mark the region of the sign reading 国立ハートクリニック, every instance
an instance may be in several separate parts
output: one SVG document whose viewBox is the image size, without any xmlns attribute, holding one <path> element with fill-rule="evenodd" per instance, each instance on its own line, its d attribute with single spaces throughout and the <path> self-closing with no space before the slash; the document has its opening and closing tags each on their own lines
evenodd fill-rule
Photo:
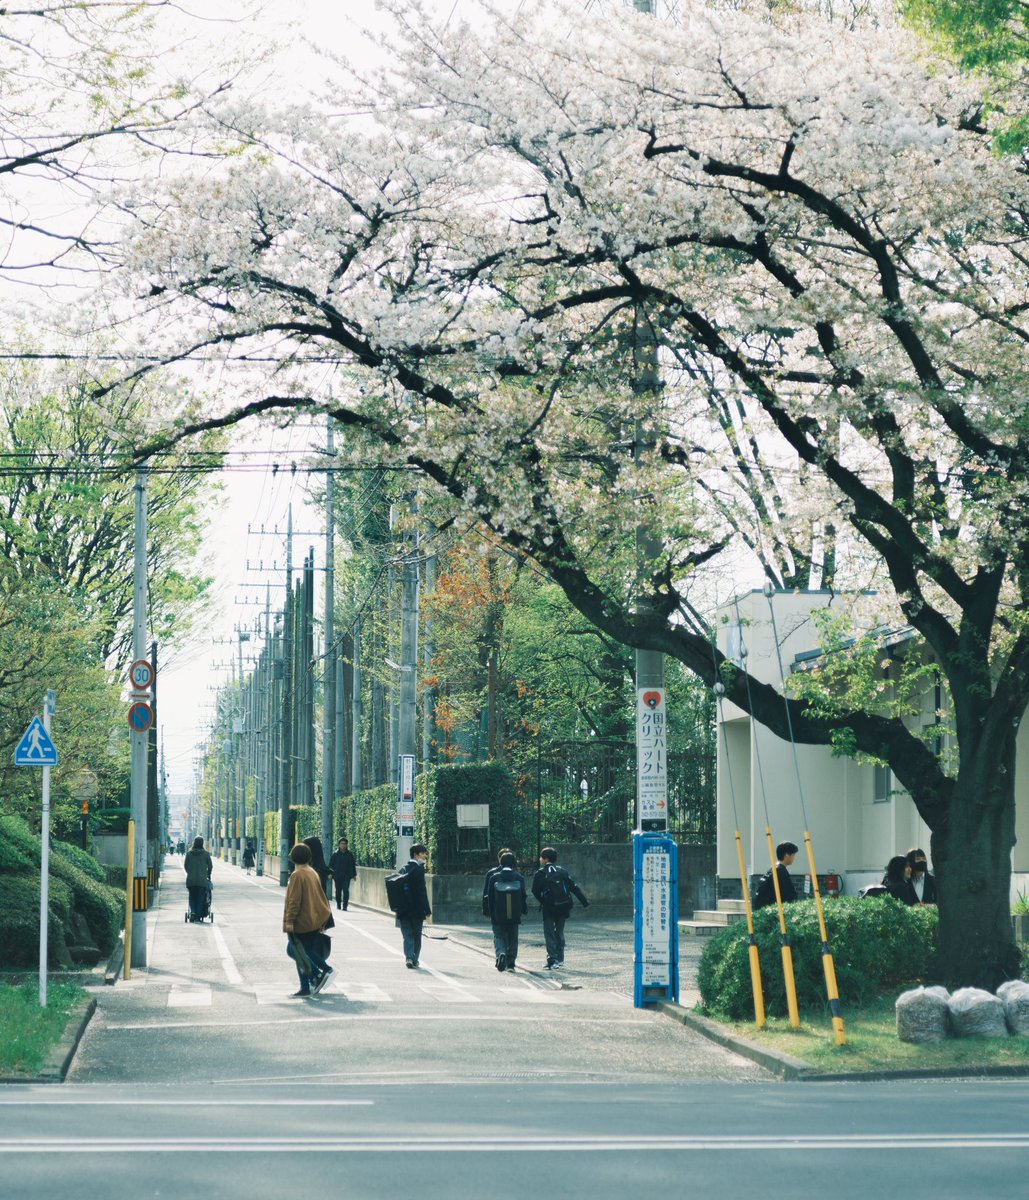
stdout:
<svg viewBox="0 0 1029 1200">
<path fill-rule="evenodd" d="M 35 716 L 16 747 L 14 758 L 15 765 L 21 766 L 52 767 L 58 765 L 58 752 L 41 719 Z"/>
<path fill-rule="evenodd" d="M 637 742 L 638 828 L 645 831 L 664 831 L 668 824 L 667 793 L 667 736 L 665 694 L 664 688 L 640 688 L 637 692 Z"/>
</svg>

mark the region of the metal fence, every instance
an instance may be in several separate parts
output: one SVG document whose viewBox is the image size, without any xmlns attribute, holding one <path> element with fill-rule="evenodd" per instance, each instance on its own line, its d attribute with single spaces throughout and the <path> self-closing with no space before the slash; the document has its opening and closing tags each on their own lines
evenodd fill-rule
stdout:
<svg viewBox="0 0 1029 1200">
<path fill-rule="evenodd" d="M 560 741 L 539 748 L 534 781 L 540 842 L 546 843 L 618 843 L 630 841 L 635 825 L 636 767 L 634 743 L 597 739 L 585 741 Z M 669 832 L 681 843 L 703 843 L 715 840 L 715 770 L 713 757 L 686 749 L 668 753 Z M 523 788 L 528 792 L 526 770 L 522 769 Z"/>
</svg>

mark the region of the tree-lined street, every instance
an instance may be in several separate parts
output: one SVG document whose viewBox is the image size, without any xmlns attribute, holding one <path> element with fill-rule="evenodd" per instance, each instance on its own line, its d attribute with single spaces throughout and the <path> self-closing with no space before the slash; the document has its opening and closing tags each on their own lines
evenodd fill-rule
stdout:
<svg viewBox="0 0 1029 1200">
<path fill-rule="evenodd" d="M 99 1004 L 64 1087 L 12 1086 L 0 1091 L 0 1166 L 9 1200 L 40 1200 L 66 1190 L 86 1200 L 116 1195 L 160 1196 L 280 1197 L 296 1188 L 372 1200 L 412 1187 L 429 1199 L 476 1197 L 503 1179 L 520 1190 L 535 1179 L 568 1196 L 611 1198 L 658 1188 L 723 1195 L 762 1190 L 771 1175 L 858 1200 L 908 1174 L 939 1198 L 1018 1192 L 1029 1146 L 1025 1119 L 1029 1089 L 1025 1080 L 786 1084 L 655 1013 L 635 1011 L 623 992 L 592 986 L 567 991 L 523 972 L 498 977 L 489 958 L 448 939 L 427 938 L 421 972 L 406 971 L 390 919 L 366 909 L 338 915 L 332 959 L 338 974 L 319 999 L 289 1000 L 295 982 L 278 929 L 282 893 L 272 884 L 218 863 L 215 924 L 186 925 L 182 918 L 184 889 L 171 871 L 150 926 L 152 953 L 149 971 L 96 993 Z M 534 923 L 525 928 L 526 962 L 539 955 Z"/>
</svg>

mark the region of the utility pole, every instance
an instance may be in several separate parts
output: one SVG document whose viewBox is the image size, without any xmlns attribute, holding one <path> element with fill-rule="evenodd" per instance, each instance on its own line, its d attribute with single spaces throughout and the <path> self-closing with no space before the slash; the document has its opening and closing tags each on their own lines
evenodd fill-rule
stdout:
<svg viewBox="0 0 1029 1200">
<path fill-rule="evenodd" d="M 280 792 L 279 873 L 280 886 L 287 887 L 289 876 L 289 810 L 292 797 L 293 709 L 294 702 L 293 681 L 293 618 L 294 602 L 292 592 L 292 509 L 290 505 L 287 524 L 286 575 L 286 600 L 283 617 L 283 634 L 281 658 L 282 682 L 282 699 L 279 743 L 281 788 Z"/>
<path fill-rule="evenodd" d="M 148 838 L 147 815 L 147 758 L 149 734 L 133 727 L 130 736 L 131 757 L 130 780 L 130 809 L 135 831 L 133 854 L 133 881 L 131 943 L 125 950 L 132 968 L 147 967 L 147 848 Z M 141 467 L 137 469 L 134 490 L 135 509 L 134 526 L 133 653 L 134 662 L 144 659 L 146 650 L 147 588 L 146 572 L 147 514 L 147 470 Z"/>
<path fill-rule="evenodd" d="M 398 789 L 396 865 L 399 869 L 410 857 L 410 848 L 414 839 L 414 808 L 416 765 L 416 721 L 419 596 L 418 539 L 416 532 L 409 534 L 410 548 L 404 559 L 402 579 L 401 652 L 397 748 L 397 779 Z"/>
<path fill-rule="evenodd" d="M 430 766 L 436 759 L 434 743 L 435 735 L 435 711 L 436 693 L 435 688 L 425 687 L 423 694 L 422 763 L 423 770 Z M 433 622 L 427 617 L 424 632 L 425 636 L 422 657 L 424 676 L 428 677 L 433 674 L 432 663 L 435 653 Z M 425 559 L 424 570 L 426 595 L 431 596 L 435 590 L 437 567 L 436 554 L 431 554 Z"/>
<path fill-rule="evenodd" d="M 153 716 L 147 735 L 147 873 L 148 891 L 156 886 L 160 863 L 159 838 L 161 832 L 158 785 L 158 743 L 157 734 L 158 712 L 158 647 L 155 639 L 151 644 L 151 664 L 153 671 L 152 693 L 150 702 Z"/>
<path fill-rule="evenodd" d="M 362 668 L 361 664 L 362 646 L 362 618 L 359 611 L 354 620 L 352 639 L 352 673 L 353 677 L 351 703 L 352 712 L 351 721 L 351 791 L 354 795 L 363 789 L 361 739 L 363 719 L 362 698 Z"/>
<path fill-rule="evenodd" d="M 331 853 L 336 792 L 336 765 L 337 685 L 336 681 L 337 669 L 334 624 L 334 536 L 335 514 L 334 479 L 331 462 L 334 455 L 334 437 L 333 420 L 331 415 L 328 419 L 327 440 L 327 455 L 331 461 L 326 476 L 326 542 L 324 614 L 323 729 L 322 820 L 322 841 L 327 855 Z"/>
</svg>

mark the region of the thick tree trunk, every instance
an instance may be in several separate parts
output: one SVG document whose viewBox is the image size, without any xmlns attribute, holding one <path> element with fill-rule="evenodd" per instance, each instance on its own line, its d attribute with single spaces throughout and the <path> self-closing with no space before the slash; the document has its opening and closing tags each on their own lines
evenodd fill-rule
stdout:
<svg viewBox="0 0 1029 1200">
<path fill-rule="evenodd" d="M 1014 844 L 1014 791 L 1015 761 L 1014 736 L 1009 736 L 999 757 L 985 743 L 982 749 L 964 758 L 946 819 L 938 823 L 931 836 L 932 860 L 938 886 L 940 915 L 938 975 L 949 986 L 978 986 L 992 991 L 1006 979 L 1019 977 L 1020 954 L 1014 940 L 1010 911 L 1011 852 Z"/>
</svg>

